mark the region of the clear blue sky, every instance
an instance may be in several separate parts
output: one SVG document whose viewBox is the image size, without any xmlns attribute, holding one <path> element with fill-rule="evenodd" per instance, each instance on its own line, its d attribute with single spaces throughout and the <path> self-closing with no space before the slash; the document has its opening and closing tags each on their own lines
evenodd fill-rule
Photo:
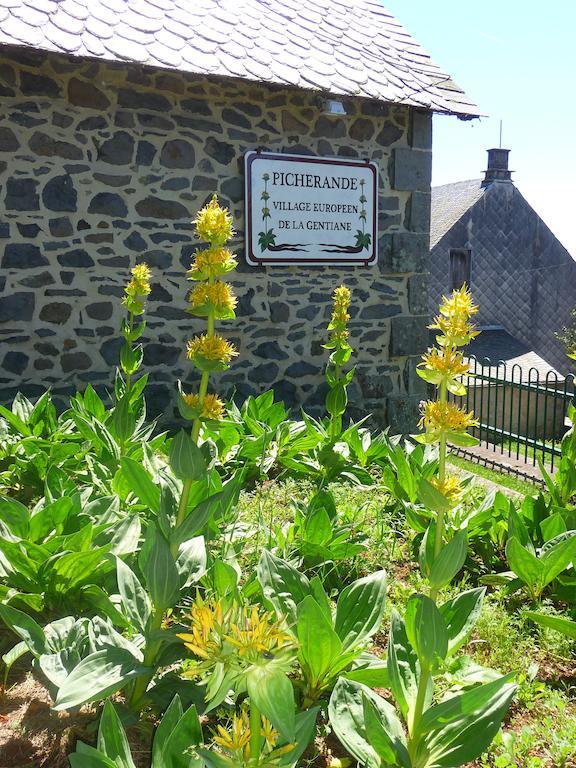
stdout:
<svg viewBox="0 0 576 768">
<path fill-rule="evenodd" d="M 503 147 L 510 149 L 510 168 L 514 170 L 513 178 L 518 188 L 569 251 L 576 258 L 576 0 L 549 0 L 545 3 L 534 0 L 383 0 L 383 4 L 454 79 L 487 117 L 467 123 L 454 117 L 434 116 L 433 185 L 480 177 L 486 163 L 486 149 L 498 145 L 500 118 L 503 122 Z"/>
</svg>

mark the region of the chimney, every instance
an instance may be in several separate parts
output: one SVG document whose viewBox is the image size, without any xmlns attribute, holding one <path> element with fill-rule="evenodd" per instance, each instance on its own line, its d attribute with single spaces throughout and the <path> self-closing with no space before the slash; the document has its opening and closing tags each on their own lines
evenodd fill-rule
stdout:
<svg viewBox="0 0 576 768">
<path fill-rule="evenodd" d="M 511 172 L 508 168 L 508 157 L 510 150 L 499 148 L 493 148 L 488 150 L 488 165 L 482 185 L 484 187 L 495 181 L 511 182 Z"/>
</svg>

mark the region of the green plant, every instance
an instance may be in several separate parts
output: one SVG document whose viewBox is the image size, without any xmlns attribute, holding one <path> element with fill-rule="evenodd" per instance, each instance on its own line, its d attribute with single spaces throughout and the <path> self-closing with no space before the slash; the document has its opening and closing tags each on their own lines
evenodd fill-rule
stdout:
<svg viewBox="0 0 576 768">
<path fill-rule="evenodd" d="M 202 742 L 202 728 L 194 705 L 190 706 L 184 713 L 179 696 L 176 694 L 170 703 L 156 729 L 152 745 L 150 768 L 203 768 L 204 762 L 193 749 Z M 120 719 L 112 703 L 108 700 L 104 706 L 100 721 L 96 748 L 78 740 L 75 751 L 68 757 L 72 768 L 136 768 L 127 738 Z"/>
<path fill-rule="evenodd" d="M 114 556 L 126 556 L 137 550 L 141 527 L 138 514 L 120 515 L 118 501 L 112 497 L 82 494 L 75 490 L 50 502 L 45 497 L 31 510 L 16 500 L 0 496 L 0 576 L 3 582 L 0 586 L 0 597 L 3 602 L 23 606 L 36 612 L 45 611 L 53 615 L 68 611 L 71 607 L 96 610 L 118 621 L 118 612 L 101 586 L 114 568 Z"/>
<path fill-rule="evenodd" d="M 278 616 L 284 618 L 298 642 L 297 658 L 302 682 L 297 683 L 301 691 L 303 706 L 308 707 L 326 694 L 333 686 L 341 674 L 353 675 L 355 679 L 378 680 L 382 667 L 376 658 L 366 654 L 367 642 L 379 628 L 385 608 L 386 580 L 384 571 L 379 571 L 352 583 L 339 594 L 334 613 L 319 577 L 310 580 L 293 566 L 264 550 L 258 568 L 258 578 L 265 600 L 272 605 Z"/>
<path fill-rule="evenodd" d="M 424 403 L 422 423 L 426 433 L 415 437 L 420 442 L 439 445 L 438 478 L 419 480 L 419 495 L 432 514 L 421 542 L 419 555 L 420 569 L 430 586 L 429 595 L 415 594 L 409 598 L 403 619 L 396 610 L 392 615 L 388 647 L 387 670 L 389 684 L 397 709 L 356 680 L 339 679 L 331 696 L 329 709 L 330 721 L 341 742 L 361 764 L 368 767 L 397 766 L 408 768 L 457 767 L 478 757 L 495 736 L 516 689 L 509 676 L 495 678 L 492 672 L 463 663 L 452 657 L 470 635 L 481 608 L 483 590 L 469 590 L 440 605 L 436 603 L 439 591 L 448 585 L 464 564 L 468 546 L 466 530 L 459 530 L 445 543 L 446 521 L 461 492 L 459 482 L 445 476 L 446 443 L 469 444 L 466 428 L 474 424 L 473 418 L 447 401 L 447 391 L 460 396 L 466 391 L 458 378 L 468 369 L 456 347 L 466 344 L 475 333 L 469 321 L 475 309 L 467 290 L 463 289 L 444 299 L 434 326 L 440 331 L 437 341 L 439 345 L 424 357 L 422 376 L 440 390 L 438 400 Z M 456 681 L 439 702 L 434 700 L 434 675 L 444 671 L 456 673 Z M 458 680 L 463 670 L 465 680 Z"/>
<path fill-rule="evenodd" d="M 331 351 L 326 368 L 326 378 L 329 388 L 326 398 L 326 409 L 330 417 L 328 431 L 332 442 L 336 441 L 342 430 L 342 418 L 347 406 L 347 387 L 354 377 L 354 367 L 347 372 L 342 370 L 351 357 L 352 349 L 348 341 L 348 323 L 350 316 L 348 312 L 351 295 L 350 291 L 346 286 L 342 285 L 335 289 L 333 296 L 333 310 L 328 329 L 331 333 L 329 340 L 323 347 Z"/>
<path fill-rule="evenodd" d="M 511 572 L 484 578 L 490 581 L 500 583 L 507 583 L 507 590 L 512 591 L 524 586 L 533 601 L 538 601 L 545 589 L 568 569 L 576 558 L 576 530 L 567 531 L 565 530 L 557 535 L 553 526 L 546 528 L 551 537 L 537 549 L 522 516 L 511 507 L 506 552 L 506 556 Z"/>
</svg>

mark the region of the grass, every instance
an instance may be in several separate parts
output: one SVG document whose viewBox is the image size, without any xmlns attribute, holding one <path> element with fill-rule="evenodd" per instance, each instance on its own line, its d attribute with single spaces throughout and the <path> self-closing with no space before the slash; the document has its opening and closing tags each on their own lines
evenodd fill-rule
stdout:
<svg viewBox="0 0 576 768">
<path fill-rule="evenodd" d="M 536 626 L 524 617 L 524 605 L 511 603 L 498 589 L 488 594 L 473 636 L 464 652 L 477 664 L 491 668 L 502 674 L 512 673 L 520 687 L 508 722 L 486 754 L 470 768 L 576 768 L 576 706 L 573 695 L 576 684 L 575 643 L 554 632 Z M 390 614 L 393 608 L 402 612 L 410 595 L 427 587 L 419 572 L 411 543 L 412 532 L 406 529 L 405 519 L 391 503 L 387 491 L 377 485 L 369 488 L 334 483 L 330 488 L 336 500 L 339 516 L 347 520 L 354 520 L 367 533 L 366 552 L 343 564 L 338 577 L 349 580 L 376 568 L 385 568 L 389 577 L 388 600 L 384 626 L 377 637 L 374 652 L 384 656 Z M 289 525 L 292 518 L 290 502 L 304 500 L 313 488 L 309 484 L 289 480 L 268 482 L 241 497 L 242 521 L 248 525 L 262 526 L 273 547 L 277 542 L 276 532 Z M 457 458 L 453 464 L 498 484 L 506 492 L 533 493 L 538 490 L 535 486 L 499 474 Z M 440 599 L 446 599 L 459 590 L 476 586 L 469 575 L 464 582 L 452 586 Z M 256 545 L 253 551 L 242 553 L 242 568 L 255 567 Z M 478 504 L 487 489 L 476 486 L 470 489 L 471 503 Z M 553 611 L 551 607 L 544 605 L 540 610 Z M 269 543 L 260 539 L 259 546 Z"/>
<path fill-rule="evenodd" d="M 461 457 L 450 455 L 448 459 L 449 464 L 464 470 L 516 493 L 523 495 L 531 495 L 539 493 L 540 489 L 537 485 L 520 479 L 515 476 L 493 470 Z"/>
</svg>

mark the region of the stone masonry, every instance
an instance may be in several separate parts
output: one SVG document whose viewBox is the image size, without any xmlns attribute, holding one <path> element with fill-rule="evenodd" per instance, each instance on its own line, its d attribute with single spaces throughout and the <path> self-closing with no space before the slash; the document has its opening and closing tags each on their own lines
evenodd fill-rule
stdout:
<svg viewBox="0 0 576 768">
<path fill-rule="evenodd" d="M 239 269 L 230 277 L 239 299 L 237 318 L 218 327 L 239 346 L 240 354 L 229 373 L 219 377 L 214 389 L 241 397 L 272 387 L 289 406 L 319 407 L 324 397 L 325 339 L 333 289 L 343 281 L 352 289 L 351 332 L 357 376 L 351 391 L 352 416 L 372 413 L 375 422 L 403 432 L 413 428 L 423 389 L 413 369 L 427 342 L 427 274 L 431 157 L 431 114 L 411 108 L 360 99 L 345 99 L 346 117 L 324 115 L 317 93 L 234 80 L 211 79 L 124 64 L 107 64 L 15 49 L 0 58 L 0 93 L 3 107 L 0 119 L 0 381 L 2 402 L 9 402 L 19 389 L 36 397 L 48 386 L 59 400 L 90 381 L 101 393 L 111 389 L 120 346 L 121 298 L 131 265 L 146 261 L 154 273 L 144 340 L 144 369 L 150 374 L 149 403 L 151 413 L 172 415 L 176 379 L 192 385 L 195 373 L 185 357 L 185 341 L 205 325 L 186 312 L 186 270 L 196 246 L 191 219 L 215 191 L 234 214 Z M 243 154 L 258 147 L 298 154 L 369 158 L 379 165 L 379 265 L 372 267 L 248 267 L 243 256 Z"/>
</svg>

